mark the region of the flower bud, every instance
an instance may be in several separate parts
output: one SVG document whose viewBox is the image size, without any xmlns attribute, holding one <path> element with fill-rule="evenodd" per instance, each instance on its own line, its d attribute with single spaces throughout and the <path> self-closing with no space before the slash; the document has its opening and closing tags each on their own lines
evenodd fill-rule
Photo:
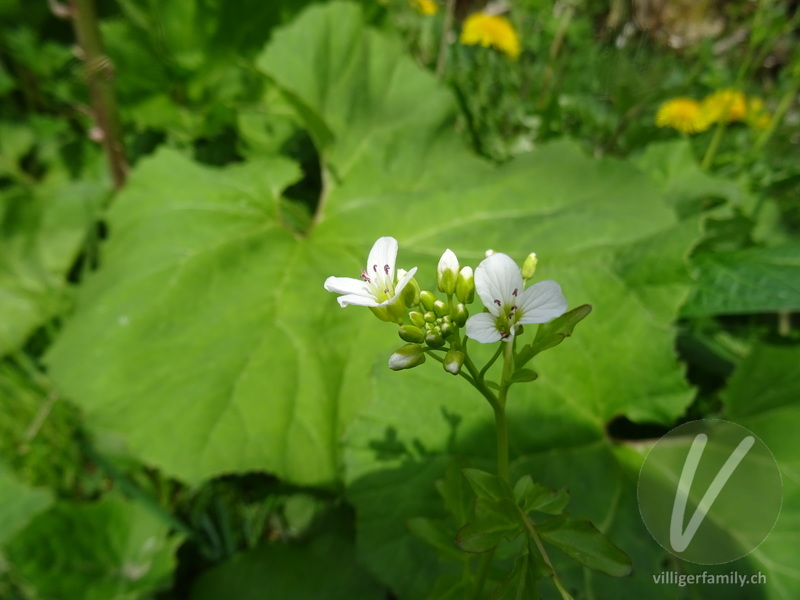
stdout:
<svg viewBox="0 0 800 600">
<path fill-rule="evenodd" d="M 397 350 L 390 356 L 388 364 L 389 368 L 395 371 L 412 368 L 424 363 L 426 359 L 423 348 L 420 344 L 408 343 Z"/>
<path fill-rule="evenodd" d="M 459 263 L 455 254 L 448 248 L 443 254 L 438 264 L 437 271 L 437 284 L 440 291 L 447 294 L 452 294 L 455 290 L 457 276 L 459 269 Z"/>
<path fill-rule="evenodd" d="M 532 278 L 535 272 L 538 261 L 535 253 L 530 253 L 526 258 L 523 264 L 521 272 L 524 280 L 528 280 Z"/>
<path fill-rule="evenodd" d="M 422 343 L 425 338 L 425 334 L 422 329 L 413 325 L 403 325 L 398 329 L 398 334 L 401 339 L 407 342 Z"/>
<path fill-rule="evenodd" d="M 460 327 L 464 327 L 467 320 L 469 316 L 469 312 L 464 305 L 459 303 L 453 309 L 452 314 L 451 312 L 453 322 Z"/>
<path fill-rule="evenodd" d="M 420 288 L 418 282 L 412 277 L 407 284 L 402 293 L 402 299 L 406 306 L 410 308 L 419 305 L 420 299 L 419 300 Z M 397 276 L 398 280 L 402 279 L 406 276 L 407 272 L 402 269 L 398 269 Z"/>
<path fill-rule="evenodd" d="M 450 322 L 444 322 L 440 327 L 441 336 L 446 339 L 455 332 L 455 328 Z"/>
<path fill-rule="evenodd" d="M 449 306 L 444 302 L 438 299 L 434 304 L 433 310 L 436 316 L 441 318 L 448 314 L 449 314 L 450 310 Z"/>
<path fill-rule="evenodd" d="M 432 311 L 436 300 L 436 296 L 430 291 L 425 290 L 420 292 L 420 300 L 422 304 L 426 311 Z"/>
<path fill-rule="evenodd" d="M 419 327 L 423 327 L 425 324 L 425 319 L 422 313 L 415 311 L 409 312 L 409 317 L 413 325 Z"/>
<path fill-rule="evenodd" d="M 445 341 L 441 335 L 435 331 L 431 331 L 426 334 L 425 341 L 428 346 L 432 348 L 440 348 L 445 345 Z"/>
<path fill-rule="evenodd" d="M 458 275 L 456 285 L 456 295 L 459 301 L 464 304 L 470 304 L 474 299 L 475 288 L 474 279 L 474 274 L 472 268 L 468 266 L 462 268 Z"/>
<path fill-rule="evenodd" d="M 496 252 L 492 249 L 487 249 L 485 252 L 485 258 L 487 258 Z"/>
<path fill-rule="evenodd" d="M 424 319 L 426 323 L 431 324 L 429 323 L 434 323 L 436 320 L 436 315 L 431 311 L 429 311 L 424 314 Z"/>
<path fill-rule="evenodd" d="M 465 359 L 465 354 L 461 351 L 455 349 L 451 349 L 445 354 L 443 365 L 445 370 L 453 375 L 457 375 L 460 371 Z"/>
</svg>

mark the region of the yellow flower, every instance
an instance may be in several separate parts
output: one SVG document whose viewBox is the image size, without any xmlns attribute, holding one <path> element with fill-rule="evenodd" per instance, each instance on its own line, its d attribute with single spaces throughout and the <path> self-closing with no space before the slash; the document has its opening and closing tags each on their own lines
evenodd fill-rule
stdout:
<svg viewBox="0 0 800 600">
<path fill-rule="evenodd" d="M 696 133 L 707 130 L 711 124 L 702 112 L 700 103 L 690 98 L 682 97 L 678 97 L 667 101 L 661 105 L 657 112 L 655 122 L 658 127 L 670 127 L 685 133 Z"/>
<path fill-rule="evenodd" d="M 413 8 L 419 12 L 424 15 L 430 16 L 435 15 L 438 11 L 438 7 L 434 0 L 410 0 L 410 3 Z"/>
<path fill-rule="evenodd" d="M 724 120 L 730 122 L 743 120 L 747 113 L 747 101 L 744 94 L 738 91 L 728 89 L 715 92 L 708 96 L 702 101 L 701 110 L 710 123 L 718 122 Z"/>
<path fill-rule="evenodd" d="M 502 52 L 512 59 L 518 58 L 521 50 L 517 34 L 510 22 L 504 17 L 481 12 L 471 14 L 465 21 L 460 38 L 460 42 L 465 45 L 480 45 L 484 47 L 493 47 Z"/>
</svg>

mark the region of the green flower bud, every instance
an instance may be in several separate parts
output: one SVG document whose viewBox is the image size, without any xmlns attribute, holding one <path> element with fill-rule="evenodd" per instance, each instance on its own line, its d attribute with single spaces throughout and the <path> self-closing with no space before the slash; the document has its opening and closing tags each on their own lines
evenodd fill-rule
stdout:
<svg viewBox="0 0 800 600">
<path fill-rule="evenodd" d="M 446 344 L 442 336 L 438 333 L 434 331 L 426 333 L 425 341 L 429 347 L 434 348 L 440 348 Z"/>
<path fill-rule="evenodd" d="M 465 359 L 465 354 L 461 351 L 454 349 L 450 349 L 445 356 L 443 365 L 445 370 L 453 375 L 457 375 L 460 371 Z"/>
<path fill-rule="evenodd" d="M 420 288 L 418 283 L 415 278 L 411 278 L 402 292 L 402 299 L 406 306 L 410 308 L 419 305 L 420 299 L 419 295 L 420 293 Z M 398 280 L 403 279 L 407 273 L 404 269 L 398 269 L 397 276 Z"/>
<path fill-rule="evenodd" d="M 429 311 L 424 314 L 424 320 L 428 323 L 434 323 L 436 320 L 436 316 L 433 312 Z"/>
<path fill-rule="evenodd" d="M 434 304 L 437 300 L 435 295 L 429 291 L 425 290 L 420 292 L 420 301 L 427 312 L 433 310 Z"/>
<path fill-rule="evenodd" d="M 474 274 L 472 268 L 466 265 L 459 273 L 456 284 L 456 295 L 460 303 L 466 304 L 473 303 L 475 291 Z"/>
<path fill-rule="evenodd" d="M 412 368 L 424 363 L 426 359 L 423 347 L 419 344 L 408 343 L 397 350 L 390 356 L 388 364 L 389 368 L 395 371 Z"/>
<path fill-rule="evenodd" d="M 535 272 L 538 261 L 535 253 L 530 253 L 524 262 L 521 270 L 523 279 L 528 280 L 532 278 Z"/>
<path fill-rule="evenodd" d="M 438 299 L 434 304 L 433 310 L 436 316 L 441 318 L 448 314 L 449 314 L 450 310 L 449 306 L 444 302 Z"/>
<path fill-rule="evenodd" d="M 409 312 L 409 317 L 413 325 L 419 327 L 423 327 L 425 324 L 425 319 L 422 313 L 415 311 Z"/>
<path fill-rule="evenodd" d="M 452 294 L 455 290 L 457 276 L 459 269 L 459 263 L 455 254 L 448 248 L 442 256 L 438 264 L 437 271 L 437 284 L 440 291 L 447 294 Z"/>
<path fill-rule="evenodd" d="M 485 258 L 487 258 L 495 253 L 496 252 L 492 249 L 487 249 L 485 252 Z"/>
<path fill-rule="evenodd" d="M 452 314 L 452 319 L 454 323 L 460 327 L 464 327 L 467 320 L 469 316 L 469 313 L 464 304 L 458 303 L 454 308 Z"/>
<path fill-rule="evenodd" d="M 399 328 L 398 333 L 399 337 L 406 342 L 421 343 L 425 340 L 425 334 L 422 329 L 413 325 L 403 325 Z"/>
<path fill-rule="evenodd" d="M 455 328 L 450 322 L 444 322 L 440 327 L 440 332 L 443 338 L 447 339 L 451 335 L 455 332 Z"/>
</svg>

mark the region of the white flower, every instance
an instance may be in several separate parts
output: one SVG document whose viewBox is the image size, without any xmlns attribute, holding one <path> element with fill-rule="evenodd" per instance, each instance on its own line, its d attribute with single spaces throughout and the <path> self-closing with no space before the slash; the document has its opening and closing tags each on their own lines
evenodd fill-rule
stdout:
<svg viewBox="0 0 800 600">
<path fill-rule="evenodd" d="M 383 307 L 393 304 L 398 298 L 417 270 L 416 266 L 409 271 L 395 284 L 395 267 L 398 248 L 397 240 L 392 237 L 381 237 L 374 244 L 369 254 L 366 268 L 362 270 L 360 279 L 345 277 L 327 277 L 323 287 L 328 291 L 344 294 L 337 299 L 341 307 L 352 305 L 371 307 Z"/>
<path fill-rule="evenodd" d="M 559 284 L 553 281 L 543 281 L 523 290 L 523 278 L 519 267 L 507 254 L 494 253 L 481 262 L 475 273 L 475 285 L 482 302 L 489 312 L 477 314 L 469 318 L 466 324 L 466 336 L 482 343 L 492 343 L 500 340 L 509 341 L 513 339 L 517 325 L 536 323 L 544 323 L 560 316 L 566 312 L 567 302 L 563 295 Z"/>
</svg>

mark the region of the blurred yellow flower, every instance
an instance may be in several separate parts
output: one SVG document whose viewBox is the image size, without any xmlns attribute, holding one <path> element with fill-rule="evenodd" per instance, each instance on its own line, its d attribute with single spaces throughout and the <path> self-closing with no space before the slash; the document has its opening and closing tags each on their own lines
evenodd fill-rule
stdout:
<svg viewBox="0 0 800 600">
<path fill-rule="evenodd" d="M 430 16 L 435 15 L 438 11 L 438 6 L 434 0 L 410 0 L 410 3 L 413 8 L 419 12 L 424 15 Z"/>
<path fill-rule="evenodd" d="M 690 98 L 682 97 L 678 97 L 669 100 L 661 105 L 657 112 L 655 122 L 658 127 L 670 127 L 685 133 L 696 133 L 707 130 L 711 124 L 702 112 L 700 103 Z"/>
<path fill-rule="evenodd" d="M 714 123 L 724 120 L 730 122 L 743 120 L 747 113 L 747 101 L 745 95 L 738 91 L 728 89 L 715 92 L 706 97 L 702 102 L 701 110 L 710 123 Z"/>
<path fill-rule="evenodd" d="M 517 59 L 521 51 L 519 39 L 516 32 L 510 22 L 504 17 L 481 12 L 471 14 L 465 21 L 460 38 L 460 43 L 467 45 L 479 45 L 485 47 L 493 47 L 502 52 L 512 59 Z"/>
</svg>

